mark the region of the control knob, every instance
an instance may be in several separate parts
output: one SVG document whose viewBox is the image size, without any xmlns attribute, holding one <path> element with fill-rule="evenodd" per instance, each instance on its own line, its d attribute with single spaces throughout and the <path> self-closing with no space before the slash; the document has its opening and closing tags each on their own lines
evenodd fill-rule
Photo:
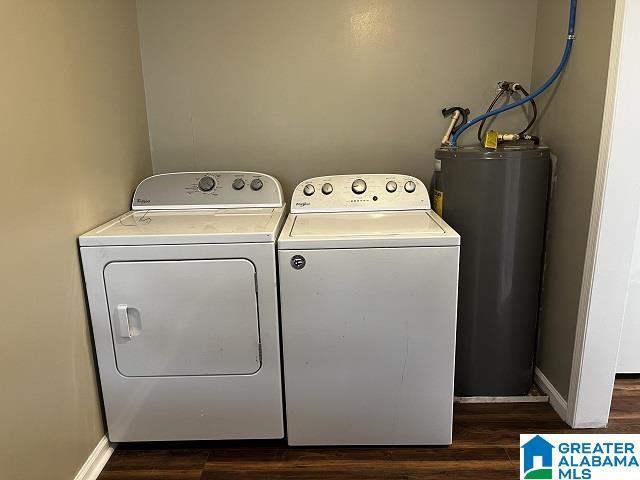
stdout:
<svg viewBox="0 0 640 480">
<path fill-rule="evenodd" d="M 397 189 L 397 183 L 394 181 L 388 181 L 386 185 L 386 190 L 390 193 L 392 193 L 396 191 Z"/>
<path fill-rule="evenodd" d="M 309 196 L 313 195 L 315 192 L 315 187 L 311 184 L 306 184 L 303 189 L 303 191 L 304 195 Z"/>
<path fill-rule="evenodd" d="M 204 176 L 198 181 L 198 186 L 201 191 L 207 192 L 212 190 L 215 186 L 215 181 L 213 177 L 209 176 Z"/>
<path fill-rule="evenodd" d="M 245 186 L 245 182 L 242 178 L 238 178 L 234 180 L 232 184 L 233 189 L 238 190 L 242 190 Z"/>
<path fill-rule="evenodd" d="M 263 186 L 263 183 L 261 179 L 258 178 L 253 180 L 252 181 L 250 185 L 250 186 L 252 190 L 256 191 L 260 190 Z"/>
<path fill-rule="evenodd" d="M 366 191 L 367 187 L 366 182 L 361 179 L 357 179 L 353 181 L 352 186 L 352 192 L 358 195 L 362 194 Z"/>
<path fill-rule="evenodd" d="M 322 193 L 326 195 L 328 195 L 332 193 L 333 191 L 333 187 L 331 183 L 324 183 L 322 187 Z"/>
<path fill-rule="evenodd" d="M 406 192 L 411 193 L 412 193 L 416 190 L 416 186 L 415 182 L 411 181 L 407 181 L 404 187 Z"/>
</svg>

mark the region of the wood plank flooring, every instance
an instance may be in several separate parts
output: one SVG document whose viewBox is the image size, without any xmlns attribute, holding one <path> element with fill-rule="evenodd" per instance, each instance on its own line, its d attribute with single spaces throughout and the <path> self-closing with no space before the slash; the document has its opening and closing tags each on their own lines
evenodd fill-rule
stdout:
<svg viewBox="0 0 640 480">
<path fill-rule="evenodd" d="M 125 444 L 118 446 L 98 480 L 312 480 L 396 480 L 467 479 L 502 480 L 518 478 L 519 464 L 519 433 L 573 433 L 547 404 L 456 404 L 454 420 L 454 441 L 452 447 L 334 448 L 290 448 L 280 441 L 252 442 L 200 442 Z M 589 433 L 640 433 L 640 377 L 623 377 L 616 381 L 609 427 L 605 430 L 588 430 Z"/>
</svg>

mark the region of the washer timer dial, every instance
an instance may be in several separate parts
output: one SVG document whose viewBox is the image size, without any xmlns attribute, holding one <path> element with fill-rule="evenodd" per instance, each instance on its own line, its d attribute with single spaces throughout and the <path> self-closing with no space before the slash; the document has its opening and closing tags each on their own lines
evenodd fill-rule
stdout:
<svg viewBox="0 0 640 480">
<path fill-rule="evenodd" d="M 198 188 L 202 191 L 207 192 L 212 191 L 215 186 L 215 181 L 213 177 L 209 176 L 204 176 L 199 180 L 198 184 Z"/>
<path fill-rule="evenodd" d="M 352 186 L 352 192 L 358 195 L 362 194 L 366 191 L 367 187 L 367 185 L 365 181 L 361 179 L 357 179 L 353 181 Z"/>
</svg>

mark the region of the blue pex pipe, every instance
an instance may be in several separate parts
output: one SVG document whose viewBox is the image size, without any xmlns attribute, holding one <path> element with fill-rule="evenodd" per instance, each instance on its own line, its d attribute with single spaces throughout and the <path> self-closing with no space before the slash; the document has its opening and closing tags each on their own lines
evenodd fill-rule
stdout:
<svg viewBox="0 0 640 480">
<path fill-rule="evenodd" d="M 565 49 L 560 64 L 548 80 L 540 87 L 529 95 L 515 102 L 508 104 L 479 116 L 471 120 L 464 125 L 460 127 L 452 137 L 451 146 L 456 148 L 459 137 L 469 128 L 485 119 L 495 116 L 525 104 L 538 96 L 548 89 L 558 78 L 567 65 L 572 49 L 575 37 L 575 29 L 577 5 L 577 0 L 571 0 L 570 5 L 570 11 L 568 33 Z"/>
</svg>

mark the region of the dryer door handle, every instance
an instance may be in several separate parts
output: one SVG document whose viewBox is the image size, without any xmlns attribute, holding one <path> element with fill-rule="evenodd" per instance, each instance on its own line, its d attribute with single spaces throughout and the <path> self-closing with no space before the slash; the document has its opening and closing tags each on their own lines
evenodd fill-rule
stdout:
<svg viewBox="0 0 640 480">
<path fill-rule="evenodd" d="M 131 339 L 131 332 L 128 311 L 128 304 L 118 304 L 117 307 L 117 314 L 119 325 L 119 332 L 121 338 L 126 338 Z"/>
</svg>

